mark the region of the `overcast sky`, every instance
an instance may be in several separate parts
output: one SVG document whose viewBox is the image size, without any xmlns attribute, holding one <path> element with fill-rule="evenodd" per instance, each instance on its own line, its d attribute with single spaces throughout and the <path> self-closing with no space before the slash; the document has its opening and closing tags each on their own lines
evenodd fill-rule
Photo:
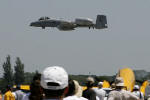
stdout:
<svg viewBox="0 0 150 100">
<path fill-rule="evenodd" d="M 11 57 L 12 64 L 14 64 L 16 57 L 20 57 L 21 61 L 25 64 L 25 71 L 31 72 L 37 70 L 42 71 L 46 67 L 56 65 L 62 66 L 66 69 L 69 74 L 90 74 L 88 73 L 99 75 L 113 75 L 117 73 L 119 69 L 124 68 L 125 65 L 133 69 L 142 69 L 150 72 L 150 12 L 149 14 L 150 6 L 150 0 L 0 0 L 0 67 L 6 59 L 8 53 Z M 35 21 L 42 16 L 47 16 L 51 18 L 54 18 L 74 21 L 76 17 L 77 18 L 84 17 L 93 19 L 95 23 L 97 13 L 98 14 L 103 14 L 107 16 L 108 24 L 108 29 L 100 30 L 96 30 L 85 28 L 78 28 L 73 31 L 60 31 L 56 28 L 47 28 L 44 30 L 40 28 L 30 27 L 29 24 L 33 21 Z"/>
</svg>

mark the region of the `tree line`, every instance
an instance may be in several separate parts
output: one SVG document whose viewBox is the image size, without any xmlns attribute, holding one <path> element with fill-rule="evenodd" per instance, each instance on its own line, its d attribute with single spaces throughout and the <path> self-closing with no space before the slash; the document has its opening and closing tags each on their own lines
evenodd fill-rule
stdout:
<svg viewBox="0 0 150 100">
<path fill-rule="evenodd" d="M 34 75 L 40 73 L 36 70 L 35 72 L 25 72 L 24 69 L 25 66 L 24 65 L 19 57 L 16 57 L 15 64 L 13 67 L 11 63 L 11 58 L 9 54 L 6 58 L 6 61 L 2 64 L 3 70 L 3 75 L 1 79 L 0 77 L 0 89 L 6 87 L 8 85 L 19 85 L 17 84 L 22 85 L 20 84 L 30 85 L 32 81 L 32 79 Z M 90 75 L 69 75 L 69 78 L 72 79 L 73 79 L 77 80 L 80 84 L 81 85 L 85 85 L 85 81 L 86 81 L 85 79 Z M 93 76 L 96 80 L 96 82 L 105 80 L 110 81 L 112 81 L 112 77 L 115 77 L 113 76 L 100 76 L 92 75 L 92 78 Z"/>
<path fill-rule="evenodd" d="M 2 65 L 3 71 L 3 75 L 1 79 L 0 77 L 0 89 L 1 89 L 7 86 L 8 85 L 16 85 L 21 84 L 30 85 L 32 81 L 33 77 L 35 74 L 39 74 L 40 73 L 36 70 L 35 72 L 25 72 L 24 69 L 25 66 L 24 65 L 19 57 L 16 57 L 15 64 L 13 67 L 11 63 L 11 58 L 9 54 L 6 58 L 6 60 Z M 150 79 L 150 72 L 146 72 L 145 70 L 136 70 L 134 71 L 135 75 L 136 82 L 139 82 L 137 83 L 142 84 L 143 81 L 148 80 Z M 95 78 L 96 83 L 100 81 L 104 81 L 105 80 L 109 82 L 110 83 L 114 82 L 114 80 L 116 76 L 117 75 L 107 76 L 102 76 L 90 75 L 91 76 Z M 70 79 L 74 79 L 78 81 L 80 84 L 81 85 L 85 85 L 85 80 L 89 75 L 69 75 Z"/>
<path fill-rule="evenodd" d="M 11 86 L 15 85 L 26 84 L 30 84 L 34 75 L 38 73 L 38 71 L 34 72 L 25 72 L 24 69 L 24 65 L 19 57 L 16 57 L 15 65 L 13 67 L 11 63 L 11 58 L 9 54 L 6 58 L 6 60 L 2 65 L 3 71 L 3 75 L 1 79 L 0 77 L 0 89 L 1 89 L 7 86 L 7 85 L 11 85 Z"/>
</svg>

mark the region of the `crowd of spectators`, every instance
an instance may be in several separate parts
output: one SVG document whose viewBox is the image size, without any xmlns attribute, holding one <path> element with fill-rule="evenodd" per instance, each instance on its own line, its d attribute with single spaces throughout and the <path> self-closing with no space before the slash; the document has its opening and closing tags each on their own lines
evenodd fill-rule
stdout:
<svg viewBox="0 0 150 100">
<path fill-rule="evenodd" d="M 15 91 L 13 91 L 11 86 L 9 85 L 7 85 L 5 95 L 4 93 L 3 97 L 0 91 L 0 100 L 150 100 L 150 89 L 148 90 L 147 88 L 146 91 L 147 91 L 145 95 L 141 92 L 140 93 L 140 89 L 139 85 L 135 85 L 132 92 L 125 90 L 125 88 L 124 81 L 122 77 L 117 77 L 112 85 L 109 90 L 109 92 L 105 92 L 107 91 L 103 88 L 103 82 L 98 82 L 97 87 L 98 88 L 93 88 L 95 81 L 93 77 L 87 77 L 86 82 L 85 80 L 86 88 L 84 91 L 77 80 L 73 80 L 69 79 L 68 74 L 64 68 L 63 67 L 55 66 L 51 66 L 53 67 L 49 67 L 45 68 L 41 74 L 36 74 L 33 79 L 30 86 L 30 91 L 26 93 L 21 90 L 20 85 L 17 85 Z"/>
</svg>

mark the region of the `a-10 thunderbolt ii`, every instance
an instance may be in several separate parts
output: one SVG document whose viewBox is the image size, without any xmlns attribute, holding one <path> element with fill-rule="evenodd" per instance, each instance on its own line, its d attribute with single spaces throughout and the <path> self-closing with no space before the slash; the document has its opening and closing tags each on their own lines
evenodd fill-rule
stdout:
<svg viewBox="0 0 150 100">
<path fill-rule="evenodd" d="M 96 23 L 94 23 L 92 19 L 86 18 L 78 18 L 74 20 L 76 21 L 67 21 L 59 19 L 51 19 L 48 17 L 42 17 L 38 19 L 40 20 L 31 23 L 30 26 L 38 27 L 42 27 L 40 28 L 45 29 L 45 27 L 57 27 L 59 30 L 64 31 L 68 31 L 76 29 L 74 28 L 83 27 L 88 27 L 89 29 L 91 28 L 95 29 L 93 28 L 98 29 L 103 29 L 108 27 L 107 24 L 107 20 L 105 15 L 97 15 Z"/>
</svg>

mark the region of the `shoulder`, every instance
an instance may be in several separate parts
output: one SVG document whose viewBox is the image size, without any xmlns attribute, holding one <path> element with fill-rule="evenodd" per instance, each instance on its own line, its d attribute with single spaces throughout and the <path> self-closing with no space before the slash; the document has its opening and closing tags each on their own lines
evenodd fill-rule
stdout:
<svg viewBox="0 0 150 100">
<path fill-rule="evenodd" d="M 87 98 L 81 97 L 80 96 L 80 100 L 89 100 Z"/>
<path fill-rule="evenodd" d="M 64 100 L 81 100 L 81 99 L 75 96 L 69 96 L 63 99 Z"/>
<path fill-rule="evenodd" d="M 22 100 L 29 100 L 29 97 L 30 93 L 28 93 L 24 95 Z"/>
<path fill-rule="evenodd" d="M 112 90 L 114 91 L 110 91 L 109 94 L 118 93 L 120 91 Z"/>
<path fill-rule="evenodd" d="M 12 92 L 8 91 L 5 93 L 5 96 L 12 95 Z"/>
<path fill-rule="evenodd" d="M 82 92 L 84 93 L 88 93 L 86 92 L 90 93 L 94 93 L 96 92 L 92 89 L 87 89 Z"/>
<path fill-rule="evenodd" d="M 16 99 L 16 93 L 14 92 L 12 92 L 12 94 Z"/>
<path fill-rule="evenodd" d="M 103 89 L 98 89 L 99 92 L 105 93 L 106 91 Z"/>
<path fill-rule="evenodd" d="M 122 91 L 123 94 L 124 92 L 124 96 L 125 94 L 127 98 L 129 95 L 129 99 L 130 98 L 133 100 L 138 100 L 139 98 L 131 92 L 129 91 L 124 91 L 126 90 Z"/>
<path fill-rule="evenodd" d="M 4 95 L 4 96 L 8 95 L 8 93 L 7 91 Z"/>
</svg>

